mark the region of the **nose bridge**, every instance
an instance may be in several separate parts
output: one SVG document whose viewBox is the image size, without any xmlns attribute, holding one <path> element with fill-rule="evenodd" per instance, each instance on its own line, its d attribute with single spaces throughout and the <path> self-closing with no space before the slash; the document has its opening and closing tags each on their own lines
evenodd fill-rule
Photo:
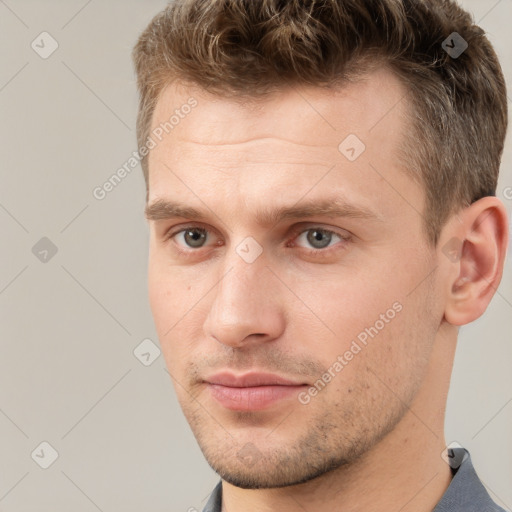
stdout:
<svg viewBox="0 0 512 512">
<path fill-rule="evenodd" d="M 204 326 L 206 335 L 214 338 L 221 343 L 232 346 L 240 346 L 249 335 L 258 334 L 258 339 L 277 337 L 283 326 L 280 310 L 273 280 L 273 274 L 266 268 L 268 261 L 261 249 L 257 247 L 255 241 L 246 239 L 233 248 L 229 250 L 229 254 L 225 254 L 221 277 L 213 292 L 214 296 L 209 313 Z"/>
<path fill-rule="evenodd" d="M 224 277 L 220 280 L 216 292 L 216 302 L 223 308 L 217 313 L 227 320 L 233 315 L 232 321 L 243 321 L 244 318 L 249 319 L 249 311 L 252 309 L 257 311 L 261 306 L 262 293 L 265 297 L 268 283 L 268 271 L 265 259 L 261 253 L 256 259 L 246 257 L 251 254 L 251 249 L 244 253 L 246 249 L 244 241 L 236 247 L 232 249 L 226 259 L 223 273 Z"/>
</svg>

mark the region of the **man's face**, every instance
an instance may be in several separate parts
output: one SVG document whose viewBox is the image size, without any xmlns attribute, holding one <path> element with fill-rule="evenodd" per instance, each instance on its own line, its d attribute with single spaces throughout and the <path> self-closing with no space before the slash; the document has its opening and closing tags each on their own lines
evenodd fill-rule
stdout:
<svg viewBox="0 0 512 512">
<path fill-rule="evenodd" d="M 149 287 L 150 303 L 164 356 L 182 409 L 208 462 L 224 480 L 241 487 L 275 487 L 302 482 L 354 460 L 369 450 L 403 419 L 430 369 L 429 357 L 443 313 L 438 296 L 432 253 L 421 226 L 425 191 L 400 169 L 396 154 L 408 126 L 403 115 L 407 107 L 403 86 L 388 72 L 380 69 L 365 80 L 329 93 L 316 88 L 291 88 L 252 106 L 214 97 L 202 91 L 169 86 L 159 100 L 151 127 L 167 122 L 178 108 L 181 118 L 150 153 L 148 206 L 159 200 L 177 203 L 204 213 L 199 221 L 186 212 L 180 217 L 150 220 Z M 259 220 L 262 213 L 322 204 L 339 207 L 339 213 L 308 212 Z M 198 105 L 182 109 L 192 95 Z"/>
</svg>

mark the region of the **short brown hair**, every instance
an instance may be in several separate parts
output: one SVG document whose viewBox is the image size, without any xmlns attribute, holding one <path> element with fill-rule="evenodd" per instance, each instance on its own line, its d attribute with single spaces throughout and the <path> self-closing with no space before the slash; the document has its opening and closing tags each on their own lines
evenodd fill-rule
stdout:
<svg viewBox="0 0 512 512">
<path fill-rule="evenodd" d="M 441 228 L 451 213 L 485 196 L 495 195 L 507 124 L 507 99 L 505 82 L 497 56 L 482 29 L 474 24 L 472 17 L 452 0 L 175 0 L 155 16 L 140 36 L 133 50 L 140 100 L 137 122 L 137 141 L 140 149 L 148 138 L 154 109 L 164 87 L 176 80 L 197 85 L 219 96 L 255 99 L 291 84 L 325 87 L 337 87 L 378 63 L 388 66 L 406 86 L 412 118 L 410 131 L 400 151 L 401 158 L 412 177 L 422 183 L 426 192 L 424 225 L 429 240 L 436 245 Z M 468 47 L 459 56 L 447 51 L 455 46 L 455 41 Z M 141 162 L 148 191 L 148 158 L 144 157 Z"/>
</svg>

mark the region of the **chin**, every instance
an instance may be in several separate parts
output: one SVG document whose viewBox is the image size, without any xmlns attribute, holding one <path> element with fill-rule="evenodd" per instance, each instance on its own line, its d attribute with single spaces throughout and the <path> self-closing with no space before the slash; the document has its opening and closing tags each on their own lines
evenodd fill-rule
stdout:
<svg viewBox="0 0 512 512">
<path fill-rule="evenodd" d="M 238 460 L 228 467 L 226 463 L 228 459 L 224 458 L 220 464 L 215 461 L 207 460 L 208 464 L 223 480 L 232 485 L 244 489 L 263 489 L 280 488 L 298 485 L 305 483 L 320 477 L 329 472 L 350 464 L 345 460 L 329 460 L 325 461 L 319 466 L 314 467 L 311 463 L 302 465 L 293 460 L 281 461 L 269 460 L 266 465 L 259 462 L 255 463 L 253 468 L 249 468 Z"/>
</svg>

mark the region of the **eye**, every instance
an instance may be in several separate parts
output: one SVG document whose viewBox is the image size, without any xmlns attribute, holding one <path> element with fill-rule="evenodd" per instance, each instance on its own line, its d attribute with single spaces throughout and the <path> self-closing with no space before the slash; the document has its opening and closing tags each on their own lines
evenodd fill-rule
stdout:
<svg viewBox="0 0 512 512">
<path fill-rule="evenodd" d="M 206 229 L 194 226 L 190 226 L 186 228 L 168 235 L 168 238 L 175 238 L 179 241 L 182 241 L 186 247 L 192 248 L 194 249 L 201 248 L 209 237 Z"/>
<path fill-rule="evenodd" d="M 340 241 L 346 241 L 350 237 L 338 234 L 333 231 L 318 227 L 314 227 L 305 230 L 299 231 L 299 236 L 295 239 L 294 243 L 297 241 L 301 241 L 310 245 L 313 249 L 306 247 L 305 248 L 310 250 L 313 253 L 324 249 L 330 246 L 331 242 L 336 242 L 336 238 Z"/>
<path fill-rule="evenodd" d="M 351 238 L 349 233 L 343 234 L 317 226 L 304 229 L 304 226 L 298 226 L 292 233 L 292 241 L 286 244 L 287 247 L 301 247 L 303 251 L 311 255 L 326 255 L 336 249 L 335 245 L 341 245 L 342 249 L 346 244 L 338 244 L 335 242 L 349 242 Z M 211 231 L 203 227 L 191 225 L 174 231 L 170 230 L 165 236 L 165 242 L 173 239 L 178 252 L 184 256 L 189 255 L 208 245 L 212 237 Z M 213 245 L 222 245 L 222 241 L 218 241 Z"/>
</svg>

